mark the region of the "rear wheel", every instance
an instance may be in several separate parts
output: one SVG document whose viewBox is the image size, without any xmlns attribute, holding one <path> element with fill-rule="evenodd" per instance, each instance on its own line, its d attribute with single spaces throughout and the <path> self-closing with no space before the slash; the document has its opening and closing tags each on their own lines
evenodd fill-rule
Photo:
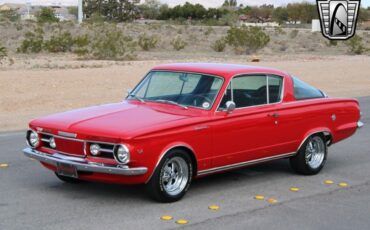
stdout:
<svg viewBox="0 0 370 230">
<path fill-rule="evenodd" d="M 308 175 L 314 175 L 320 172 L 324 166 L 326 162 L 327 156 L 327 147 L 325 143 L 324 135 L 314 135 L 309 137 L 301 147 L 297 153 L 294 157 L 290 158 L 290 163 L 294 171 L 301 174 Z"/>
<path fill-rule="evenodd" d="M 55 172 L 55 174 L 61 181 L 72 184 L 75 184 L 83 182 L 82 180 L 76 178 L 68 177 L 60 175 L 59 174 Z"/>
<path fill-rule="evenodd" d="M 172 202 L 180 200 L 185 194 L 190 186 L 192 180 L 193 174 L 193 169 L 192 162 L 189 156 L 186 151 L 180 150 L 172 150 L 165 155 L 161 161 L 156 169 L 150 180 L 146 185 L 147 190 L 150 196 L 156 200 L 162 202 Z"/>
</svg>

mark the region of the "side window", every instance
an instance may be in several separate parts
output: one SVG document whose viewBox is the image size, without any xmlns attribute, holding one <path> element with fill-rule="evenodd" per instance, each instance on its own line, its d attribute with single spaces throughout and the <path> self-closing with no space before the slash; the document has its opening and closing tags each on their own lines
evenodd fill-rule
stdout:
<svg viewBox="0 0 370 230">
<path fill-rule="evenodd" d="M 236 77 L 232 80 L 232 84 L 229 84 L 221 101 L 219 109 L 221 110 L 226 108 L 226 101 L 234 101 L 236 105 L 236 108 L 240 108 L 259 105 L 262 105 L 270 103 L 276 103 L 280 101 L 283 88 L 283 78 L 279 76 L 254 75 L 248 75 L 244 76 Z"/>
<path fill-rule="evenodd" d="M 294 89 L 294 95 L 297 100 L 306 99 L 316 98 L 320 98 L 324 97 L 323 93 L 319 90 L 302 81 L 297 78 L 294 77 L 293 79 Z"/>
<path fill-rule="evenodd" d="M 280 101 L 282 92 L 283 81 L 282 77 L 276 76 L 268 76 L 269 94 L 269 103 L 276 103 Z"/>
<path fill-rule="evenodd" d="M 232 80 L 233 95 L 233 99 L 236 105 L 236 108 L 240 108 L 245 107 L 258 105 L 267 104 L 267 77 L 263 75 L 257 76 L 253 76 L 249 75 L 247 76 L 243 76 L 237 77 Z"/>
</svg>

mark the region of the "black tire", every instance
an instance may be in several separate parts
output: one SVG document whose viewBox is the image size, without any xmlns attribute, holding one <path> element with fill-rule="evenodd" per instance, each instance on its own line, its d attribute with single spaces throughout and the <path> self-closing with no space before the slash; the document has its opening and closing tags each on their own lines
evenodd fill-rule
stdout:
<svg viewBox="0 0 370 230">
<path fill-rule="evenodd" d="M 319 134 L 315 134 L 315 135 L 310 136 L 304 143 L 298 151 L 296 155 L 290 158 L 290 164 L 293 170 L 297 173 L 305 175 L 314 175 L 320 172 L 324 166 L 326 162 L 327 158 L 327 147 L 326 143 L 325 138 L 323 135 Z M 320 152 L 319 160 L 317 160 L 316 164 L 310 163 L 309 157 L 310 153 L 308 145 L 311 143 L 317 143 L 317 145 L 321 146 L 322 151 L 318 151 L 316 152 Z M 311 159 L 313 154 L 311 152 Z M 308 159 L 305 159 L 307 155 Z M 313 164 L 316 167 L 312 167 Z M 305 152 L 308 151 L 307 153 Z"/>
<path fill-rule="evenodd" d="M 59 174 L 55 172 L 55 174 L 57 177 L 59 179 L 64 182 L 72 184 L 75 184 L 83 182 L 82 180 L 76 178 L 68 177 L 60 175 Z"/>
<path fill-rule="evenodd" d="M 165 203 L 174 202 L 180 200 L 186 193 L 189 188 L 192 181 L 193 175 L 193 166 L 192 161 L 190 157 L 186 151 L 179 149 L 175 149 L 168 152 L 162 159 L 158 165 L 149 181 L 146 185 L 146 189 L 148 193 L 154 200 Z M 187 167 L 186 169 L 187 177 L 187 181 L 184 180 L 183 185 L 178 187 L 183 187 L 182 189 L 178 189 L 178 194 L 171 194 L 166 191 L 165 184 L 166 182 L 164 178 L 165 173 L 167 173 L 166 166 L 168 171 L 168 166 L 171 162 L 182 158 L 184 164 L 186 162 Z"/>
</svg>

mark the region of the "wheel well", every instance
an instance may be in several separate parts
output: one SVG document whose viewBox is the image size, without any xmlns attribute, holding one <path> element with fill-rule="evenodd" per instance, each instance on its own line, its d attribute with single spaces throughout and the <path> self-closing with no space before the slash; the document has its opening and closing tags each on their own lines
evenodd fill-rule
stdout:
<svg viewBox="0 0 370 230">
<path fill-rule="evenodd" d="M 320 133 L 324 136 L 326 145 L 329 146 L 332 144 L 332 134 L 329 132 L 325 131 Z"/>
<path fill-rule="evenodd" d="M 186 152 L 187 152 L 191 159 L 193 167 L 193 176 L 196 176 L 197 170 L 197 162 L 194 152 L 190 149 L 184 146 L 177 146 L 179 147 L 175 147 L 169 150 L 173 150 L 180 149 Z"/>
<path fill-rule="evenodd" d="M 311 133 L 304 138 L 304 139 L 299 146 L 297 150 L 297 152 L 299 151 L 302 146 L 306 141 L 308 138 L 314 135 L 322 135 L 324 138 L 326 145 L 329 146 L 332 144 L 332 134 L 330 132 L 326 131 L 320 131 L 312 133 Z"/>
</svg>

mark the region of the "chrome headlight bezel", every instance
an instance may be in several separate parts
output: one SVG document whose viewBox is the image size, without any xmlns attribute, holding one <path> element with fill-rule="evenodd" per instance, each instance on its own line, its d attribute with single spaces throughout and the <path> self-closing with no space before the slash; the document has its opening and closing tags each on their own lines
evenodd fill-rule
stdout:
<svg viewBox="0 0 370 230">
<path fill-rule="evenodd" d="M 114 148 L 113 154 L 116 161 L 121 164 L 126 164 L 130 162 L 130 153 L 129 149 L 126 145 L 122 144 L 118 145 L 117 144 Z M 125 156 L 122 156 L 123 155 Z"/>
<path fill-rule="evenodd" d="M 26 139 L 27 145 L 31 147 L 32 148 L 37 148 L 40 144 L 40 138 L 37 132 L 33 130 L 28 130 L 26 134 Z M 35 140 L 36 138 L 36 141 L 31 141 L 34 140 Z"/>
<path fill-rule="evenodd" d="M 90 144 L 89 150 L 91 155 L 94 156 L 98 156 L 101 152 L 100 150 L 101 148 L 99 144 L 93 143 L 94 144 Z"/>
</svg>

